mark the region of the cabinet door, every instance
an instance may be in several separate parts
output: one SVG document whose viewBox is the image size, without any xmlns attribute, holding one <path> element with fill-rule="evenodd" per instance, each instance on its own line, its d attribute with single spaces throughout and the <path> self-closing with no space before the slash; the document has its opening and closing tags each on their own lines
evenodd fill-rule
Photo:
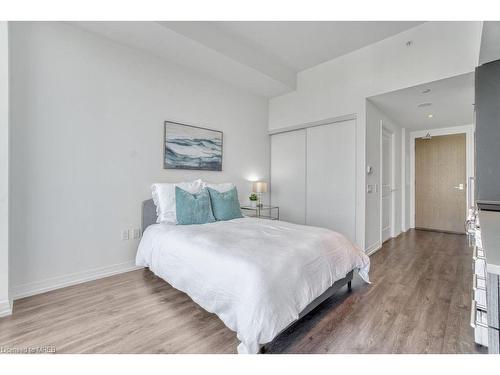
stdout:
<svg viewBox="0 0 500 375">
<path fill-rule="evenodd" d="M 356 155 L 355 144 L 355 121 L 351 120 L 314 127 L 307 129 L 306 204 L 306 224 L 327 228 L 343 234 L 352 241 L 355 242 L 355 166 Z"/>
<path fill-rule="evenodd" d="M 280 219 L 286 221 L 299 224 L 305 224 L 305 181 L 306 153 L 305 149 L 306 145 L 306 130 L 299 130 L 278 134 L 271 136 L 271 198 L 272 204 L 280 206 Z"/>
</svg>

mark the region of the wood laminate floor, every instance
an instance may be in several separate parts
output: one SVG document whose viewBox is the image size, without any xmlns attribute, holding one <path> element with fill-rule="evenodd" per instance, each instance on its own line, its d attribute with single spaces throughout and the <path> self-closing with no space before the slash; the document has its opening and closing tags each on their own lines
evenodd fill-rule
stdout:
<svg viewBox="0 0 500 375">
<path fill-rule="evenodd" d="M 269 347 L 269 353 L 485 353 L 485 349 L 474 344 L 473 331 L 469 325 L 471 294 L 471 250 L 466 246 L 466 236 L 413 230 L 385 243 L 382 249 L 371 256 L 371 285 L 364 284 L 359 278 L 354 279 L 352 292 L 341 291 L 282 334 Z M 139 270 L 22 299 L 15 301 L 13 316 L 0 318 L 0 347 L 8 348 L 17 347 L 55 346 L 57 353 L 235 353 L 238 342 L 235 333 L 229 330 L 216 316 L 205 311 L 193 302 L 183 293 L 176 290 L 147 270 Z"/>
</svg>

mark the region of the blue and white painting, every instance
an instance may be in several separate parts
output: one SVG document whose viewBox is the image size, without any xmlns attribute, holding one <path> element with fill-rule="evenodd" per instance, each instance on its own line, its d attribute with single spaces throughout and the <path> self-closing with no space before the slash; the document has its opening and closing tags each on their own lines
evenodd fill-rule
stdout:
<svg viewBox="0 0 500 375">
<path fill-rule="evenodd" d="M 164 169 L 185 169 L 198 170 L 221 171 L 222 167 L 223 133 L 218 131 L 187 125 L 167 121 L 165 124 L 164 135 L 165 133 L 164 142 L 165 149 L 164 156 Z"/>
</svg>

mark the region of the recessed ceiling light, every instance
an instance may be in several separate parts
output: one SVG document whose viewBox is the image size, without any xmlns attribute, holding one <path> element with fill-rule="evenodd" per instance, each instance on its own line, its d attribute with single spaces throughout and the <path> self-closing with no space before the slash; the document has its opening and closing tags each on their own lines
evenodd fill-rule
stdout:
<svg viewBox="0 0 500 375">
<path fill-rule="evenodd" d="M 424 94 L 426 94 L 430 92 L 432 90 L 428 88 L 426 89 L 425 89 L 421 92 Z"/>
<path fill-rule="evenodd" d="M 429 118 L 433 118 L 433 114 L 428 114 L 427 117 Z"/>
<path fill-rule="evenodd" d="M 418 109 L 419 108 L 427 107 L 432 105 L 432 103 L 428 102 L 424 103 L 422 103 L 417 105 Z"/>
</svg>

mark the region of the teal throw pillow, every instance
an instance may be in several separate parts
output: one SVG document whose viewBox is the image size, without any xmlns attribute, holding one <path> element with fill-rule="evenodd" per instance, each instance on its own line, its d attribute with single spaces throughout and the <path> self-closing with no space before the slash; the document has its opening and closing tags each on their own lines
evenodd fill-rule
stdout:
<svg viewBox="0 0 500 375">
<path fill-rule="evenodd" d="M 207 189 L 202 189 L 198 194 L 192 194 L 178 187 L 175 188 L 176 208 L 176 213 L 177 223 L 182 225 L 201 224 L 215 222 L 215 219 L 212 210 L 210 199 L 210 195 Z"/>
<path fill-rule="evenodd" d="M 219 192 L 216 190 L 208 188 L 211 200 L 213 214 L 216 220 L 219 221 L 229 220 L 243 217 L 241 213 L 240 205 L 236 188 L 234 188 L 226 192 Z"/>
</svg>

